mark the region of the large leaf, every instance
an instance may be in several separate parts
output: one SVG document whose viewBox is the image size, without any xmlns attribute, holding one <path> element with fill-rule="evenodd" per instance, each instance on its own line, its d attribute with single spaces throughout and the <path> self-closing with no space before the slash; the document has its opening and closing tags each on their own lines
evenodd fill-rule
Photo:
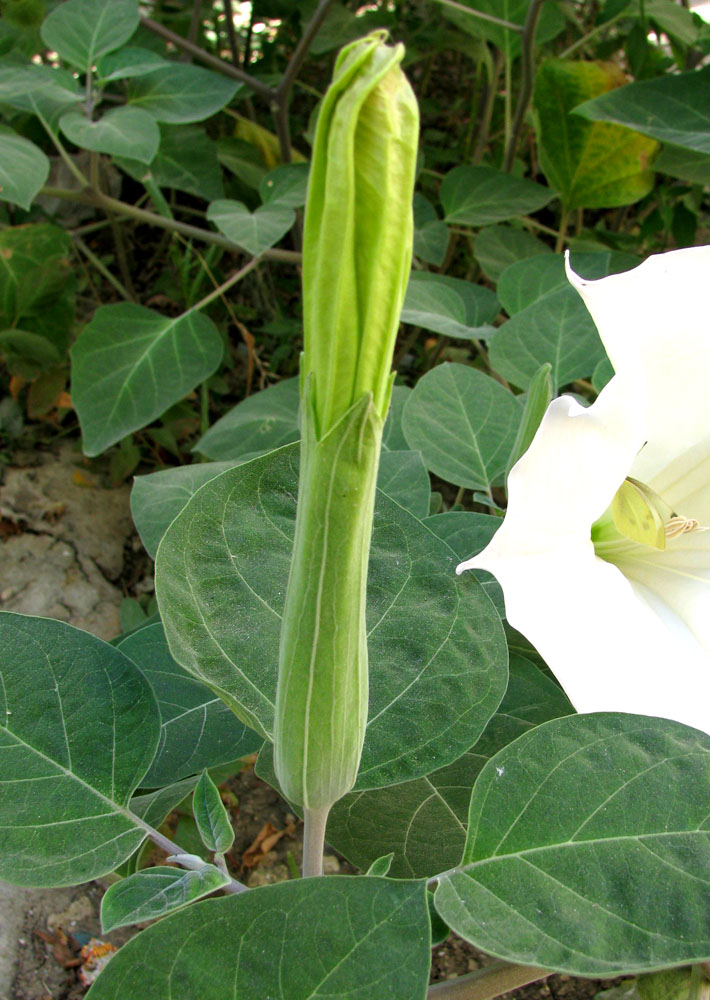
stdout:
<svg viewBox="0 0 710 1000">
<path fill-rule="evenodd" d="M 64 114 L 59 122 L 59 127 L 69 140 L 81 148 L 114 156 L 129 156 L 143 163 L 150 163 L 157 151 L 160 141 L 160 131 L 153 117 L 141 109 L 124 106 L 110 110 L 100 120 L 92 121 L 79 111 L 70 111 Z"/>
<path fill-rule="evenodd" d="M 219 698 L 176 663 L 170 654 L 162 625 L 158 623 L 139 629 L 121 642 L 118 648 L 138 666 L 149 681 L 158 702 L 161 720 L 160 740 L 153 760 L 141 783 L 146 787 L 166 785 L 211 767 L 230 762 L 254 752 L 260 747 L 262 740 L 242 724 Z"/>
<path fill-rule="evenodd" d="M 277 202 L 268 202 L 252 212 L 242 202 L 226 199 L 222 199 L 213 202 L 208 206 L 207 217 L 229 239 L 254 255 L 259 254 L 279 241 L 291 228 L 295 220 L 294 210 Z"/>
<path fill-rule="evenodd" d="M 455 577 L 453 552 L 405 509 L 378 492 L 369 572 L 367 613 L 370 666 L 369 720 L 357 787 L 375 787 L 420 776 L 455 759 L 473 743 L 496 708 L 505 690 L 507 656 L 498 616 L 475 580 Z M 292 547 L 297 489 L 297 446 L 293 445 L 230 470 L 203 486 L 169 528 L 159 548 L 156 567 L 157 590 L 166 632 L 175 659 L 219 694 L 248 724 L 269 736 L 272 731 L 281 617 Z"/>
<path fill-rule="evenodd" d="M 464 561 L 479 553 L 486 547 L 501 524 L 501 519 L 495 516 L 469 511 L 458 510 L 435 514 L 425 519 L 426 526 L 450 546 L 460 561 Z M 505 608 L 502 588 L 494 575 L 484 570 L 474 570 L 473 572 L 501 616 L 505 618 Z"/>
<path fill-rule="evenodd" d="M 425 272 L 412 272 L 407 288 L 401 316 L 401 321 L 451 337 L 471 340 L 491 332 L 489 324 L 495 319 L 499 310 L 498 302 L 494 293 L 485 287 L 451 277 Z"/>
<path fill-rule="evenodd" d="M 471 166 L 466 165 L 456 167 L 445 176 L 440 189 L 440 199 L 445 211 L 445 222 L 476 226 L 481 226 L 532 213 L 547 205 L 555 196 L 555 192 L 531 181 L 517 178 L 488 166 Z"/>
<path fill-rule="evenodd" d="M 305 206 L 309 169 L 308 163 L 288 163 L 276 167 L 263 177 L 259 184 L 259 190 L 263 203 L 277 204 L 282 207 L 289 208 L 299 208 Z"/>
<path fill-rule="evenodd" d="M 28 211 L 34 199 L 44 185 L 49 174 L 50 164 L 45 154 L 33 143 L 4 126 L 0 126 L 0 200 L 16 204 Z"/>
<path fill-rule="evenodd" d="M 106 874 L 130 856 L 145 837 L 145 831 L 127 810 L 128 802 L 154 754 L 159 735 L 159 713 L 147 680 L 127 657 L 98 638 L 58 621 L 2 612 L 0 616 L 0 683 L 3 724 L 0 728 L 0 822 L 3 848 L 0 854 L 0 877 L 19 885 L 54 886 L 75 884 Z"/>
<path fill-rule="evenodd" d="M 198 442 L 194 450 L 213 460 L 228 460 L 239 459 L 277 448 L 298 439 L 299 383 L 298 378 L 284 380 L 242 401 L 216 422 Z"/>
<path fill-rule="evenodd" d="M 710 866 L 710 739 L 707 735 L 666 720 L 631 715 L 599 714 L 559 719 L 537 728 L 498 753 L 481 771 L 471 799 L 468 835 L 460 873 L 442 876 L 434 899 L 440 915 L 455 931 L 484 951 L 516 962 L 558 969 L 577 975 L 608 976 L 656 969 L 710 958 L 710 910 L 708 906 L 708 873 Z"/>
<path fill-rule="evenodd" d="M 102 56 L 97 63 L 96 74 L 102 85 L 118 79 L 126 79 L 146 75 L 166 65 L 166 61 L 160 54 L 149 49 L 131 46 L 122 48 L 118 51 Z"/>
<path fill-rule="evenodd" d="M 507 226 L 488 226 L 480 231 L 475 238 L 474 253 L 486 276 L 492 281 L 497 282 L 507 267 L 519 260 L 538 255 L 551 253 L 551 248 L 527 231 Z"/>
<path fill-rule="evenodd" d="M 157 155 L 151 164 L 151 173 L 158 186 L 173 188 L 195 195 L 208 201 L 223 196 L 222 178 L 217 156 L 217 144 L 206 134 L 204 127 L 188 125 L 171 125 L 163 124 L 160 128 L 161 141 Z"/>
<path fill-rule="evenodd" d="M 630 204 L 641 199 L 654 187 L 654 173 L 650 166 L 659 145 L 652 139 L 614 124 L 599 122 L 593 123 L 569 114 L 580 102 L 624 84 L 624 73 L 611 62 L 573 62 L 561 59 L 549 59 L 538 69 L 535 85 L 535 102 L 540 164 L 548 183 L 558 192 L 566 209 L 615 207 Z"/>
<path fill-rule="evenodd" d="M 334 805 L 328 820 L 327 842 L 364 870 L 378 857 L 393 851 L 394 856 L 389 873 L 392 877 L 429 877 L 456 864 L 464 848 L 470 791 L 484 764 L 503 747 L 534 726 L 553 718 L 571 713 L 573 709 L 559 687 L 526 658 L 512 653 L 510 661 L 510 681 L 506 696 L 481 737 L 473 747 L 450 765 L 419 779 L 381 789 L 350 793 Z"/>
<path fill-rule="evenodd" d="M 426 468 L 449 482 L 472 489 L 488 489 L 502 479 L 522 414 L 520 402 L 493 378 L 465 365 L 447 363 L 436 367 L 419 380 L 405 406 L 403 428 L 409 447 L 421 450 Z"/>
<path fill-rule="evenodd" d="M 204 120 L 217 112 L 230 102 L 242 85 L 226 77 L 192 65 L 181 63 L 172 63 L 143 76 L 134 78 L 129 85 L 129 103 L 148 111 L 158 122 L 171 123 L 190 123 Z"/>
<path fill-rule="evenodd" d="M 499 281 L 498 292 L 502 304 L 512 317 L 495 332 L 489 344 L 490 358 L 495 370 L 515 385 L 526 388 L 541 365 L 549 361 L 554 392 L 578 378 L 589 377 L 597 365 L 606 355 L 595 326 L 583 302 L 566 277 L 562 255 L 546 255 L 520 261 L 506 270 Z M 638 263 L 633 257 L 608 253 L 573 255 L 572 266 L 590 279 L 623 270 Z"/>
<path fill-rule="evenodd" d="M 575 113 L 595 121 L 607 121 L 626 126 L 660 141 L 706 154 L 710 154 L 710 65 L 701 69 L 677 75 L 666 75 L 659 78 L 633 83 L 586 102 L 575 109 Z"/>
<path fill-rule="evenodd" d="M 164 470 L 144 476 L 135 476 L 131 499 L 131 509 L 134 522 L 148 553 L 154 558 L 161 538 L 170 524 L 200 487 L 213 478 L 247 459 L 243 457 L 231 461 L 198 463 Z M 411 450 L 394 451 L 384 450 L 381 458 L 378 479 L 378 487 L 419 518 L 427 517 L 430 488 L 428 475 L 419 453 Z M 248 456 L 248 460 L 272 448 L 266 448 Z M 294 433 L 286 436 L 295 437 L 299 432 L 294 423 Z"/>
<path fill-rule="evenodd" d="M 230 882 L 230 877 L 213 865 L 205 864 L 201 869 L 186 871 L 172 867 L 158 867 L 145 869 L 133 874 L 110 886 L 101 900 L 101 917 L 102 931 L 105 935 L 116 928 L 155 919 L 176 910 L 221 888 Z"/>
<path fill-rule="evenodd" d="M 223 348 L 221 337 L 210 319 L 198 312 L 190 311 L 172 319 L 131 302 L 99 307 L 72 347 L 72 399 L 81 423 L 86 455 L 96 455 L 129 433 L 150 423 L 215 371 L 221 360 Z"/>
<path fill-rule="evenodd" d="M 266 886 L 226 898 L 203 901 L 148 928 L 121 948 L 89 991 L 87 1000 L 174 1000 L 178 998 L 261 1000 L 265 998 L 363 1000 L 386 996 L 390 1000 L 425 1000 L 430 962 L 430 934 L 425 882 L 398 882 L 377 878 L 334 877 L 325 879 L 303 879 Z"/>
<path fill-rule="evenodd" d="M 48 49 L 56 51 L 61 58 L 85 73 L 89 71 L 101 55 L 118 48 L 126 42 L 138 27 L 139 13 L 137 0 L 67 0 L 49 14 L 41 26 L 41 37 Z"/>
</svg>

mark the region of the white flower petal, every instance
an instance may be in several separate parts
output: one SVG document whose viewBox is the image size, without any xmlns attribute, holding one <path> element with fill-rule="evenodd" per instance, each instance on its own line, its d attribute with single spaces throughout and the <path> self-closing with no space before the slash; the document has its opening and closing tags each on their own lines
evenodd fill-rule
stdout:
<svg viewBox="0 0 710 1000">
<path fill-rule="evenodd" d="M 671 614 L 662 601 L 647 600 L 618 568 L 595 556 L 591 542 L 531 559 L 510 555 L 491 560 L 479 558 L 482 564 L 495 573 L 503 588 L 508 621 L 533 643 L 553 671 L 576 709 L 581 712 L 616 711 L 670 718 L 710 733 L 710 673 L 707 654 L 679 618 Z"/>
<path fill-rule="evenodd" d="M 457 572 L 470 568 L 483 568 L 495 573 L 491 557 L 509 554 L 522 555 L 567 548 L 568 544 L 589 539 L 591 524 L 605 511 L 625 477 L 645 437 L 640 422 L 644 408 L 633 391 L 628 391 L 617 375 L 605 388 L 592 406 L 585 408 L 570 396 L 560 397 L 551 403 L 529 448 L 511 471 L 508 481 L 509 501 L 505 520 L 484 553 L 460 565 Z"/>
<path fill-rule="evenodd" d="M 648 390 L 647 444 L 642 462 L 647 479 L 663 466 L 665 457 L 680 448 L 690 447 L 707 437 L 710 412 L 707 389 L 710 378 L 710 321 L 708 307 L 710 296 L 710 247 L 695 247 L 652 256 L 633 270 L 594 281 L 585 281 L 567 267 L 568 277 L 585 301 L 616 372 L 623 377 L 640 379 Z"/>
</svg>

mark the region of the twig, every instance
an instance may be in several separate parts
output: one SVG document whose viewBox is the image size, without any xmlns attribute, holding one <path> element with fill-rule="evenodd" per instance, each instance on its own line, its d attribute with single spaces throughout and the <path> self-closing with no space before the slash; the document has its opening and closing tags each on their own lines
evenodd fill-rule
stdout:
<svg viewBox="0 0 710 1000">
<path fill-rule="evenodd" d="M 192 870 L 202 868 L 204 862 L 197 863 L 197 858 L 194 865 L 189 864 L 187 860 L 189 856 L 180 847 L 148 824 L 133 814 L 129 814 L 132 821 L 142 827 L 153 842 L 170 856 L 180 855 L 182 866 Z M 236 894 L 247 890 L 247 886 L 231 878 L 229 883 L 221 887 L 225 893 Z"/>
<path fill-rule="evenodd" d="M 504 166 L 504 171 L 509 172 L 512 168 L 518 143 L 522 132 L 525 116 L 533 92 L 534 78 L 534 38 L 541 10 L 541 0 L 531 0 L 529 5 L 521 39 L 522 50 L 521 63 L 521 85 L 516 106 L 511 132 L 505 153 Z"/>
<path fill-rule="evenodd" d="M 182 50 L 190 53 L 193 57 L 216 71 L 240 81 L 249 87 L 256 93 L 270 102 L 274 100 L 275 92 L 268 86 L 242 70 L 221 59 L 214 56 L 151 19 L 146 17 L 141 17 L 141 24 L 149 30 Z"/>
<path fill-rule="evenodd" d="M 194 0 L 192 13 L 188 31 L 187 40 L 194 45 L 197 39 L 200 23 L 200 19 L 202 11 L 202 0 Z M 186 50 L 180 60 L 184 63 L 190 63 L 193 54 Z"/>
<path fill-rule="evenodd" d="M 427 1000 L 491 1000 L 509 991 L 546 978 L 551 975 L 550 971 L 532 966 L 515 965 L 504 962 L 495 962 L 489 966 L 464 976 L 434 984 L 428 989 Z"/>
<path fill-rule="evenodd" d="M 218 233 L 162 216 L 123 202 L 110 196 L 99 193 L 87 187 L 80 191 L 47 186 L 40 193 L 48 197 L 55 197 L 91 205 L 163 229 L 181 233 L 183 235 L 222 247 L 233 252 L 246 252 L 242 247 Z M 272 248 L 262 254 L 263 260 L 275 260 L 293 264 L 300 264 L 301 254 L 291 251 Z"/>
<path fill-rule="evenodd" d="M 471 16 L 488 22 L 518 33 L 522 33 L 524 29 L 522 25 L 499 18 L 496 16 L 474 9 L 454 0 L 437 0 L 437 2 Z"/>
<path fill-rule="evenodd" d="M 111 285 L 124 300 L 131 302 L 135 302 L 135 298 L 108 269 L 81 238 L 73 233 L 73 240 L 78 249 L 84 254 L 87 259 Z"/>
<path fill-rule="evenodd" d="M 226 31 L 233 63 L 236 68 L 240 68 L 240 58 L 239 45 L 236 32 L 234 26 L 234 14 L 232 4 L 232 0 L 223 0 L 226 25 Z"/>
<path fill-rule="evenodd" d="M 282 163 L 291 163 L 291 151 L 290 134 L 288 118 L 288 99 L 296 78 L 308 53 L 309 48 L 321 27 L 330 9 L 333 5 L 334 0 L 320 0 L 319 5 L 310 21 L 306 27 L 288 63 L 282 78 L 276 89 L 272 105 L 277 136 L 279 141 Z"/>
</svg>

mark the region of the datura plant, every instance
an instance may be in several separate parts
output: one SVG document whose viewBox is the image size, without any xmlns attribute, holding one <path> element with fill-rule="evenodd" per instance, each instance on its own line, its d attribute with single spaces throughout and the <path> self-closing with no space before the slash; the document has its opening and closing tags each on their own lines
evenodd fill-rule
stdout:
<svg viewBox="0 0 710 1000">
<path fill-rule="evenodd" d="M 508 423 L 489 497 L 502 505 L 508 469 L 508 512 L 492 542 L 468 565 L 493 570 L 504 588 L 508 627 L 491 581 L 454 569 L 496 520 L 469 511 L 430 516 L 431 489 L 419 450 L 407 449 L 410 422 L 391 379 L 392 352 L 411 262 L 417 107 L 401 67 L 404 51 L 378 31 L 342 51 L 316 126 L 303 239 L 304 350 L 300 377 L 300 440 L 232 462 L 202 463 L 164 472 L 136 484 L 132 506 L 142 537 L 155 556 L 159 617 L 108 643 L 59 621 L 0 612 L 0 877 L 21 886 L 63 886 L 104 877 L 103 932 L 132 924 L 144 927 L 108 963 L 88 992 L 88 1000 L 331 1000 L 491 998 L 556 971 L 597 978 L 641 975 L 657 997 L 665 982 L 701 997 L 710 950 L 710 738 L 708 734 L 708 556 L 710 516 L 707 399 L 710 353 L 704 325 L 709 248 L 652 258 L 634 271 L 590 283 L 570 273 L 599 327 L 616 375 L 588 408 L 567 395 L 548 404 L 552 382 L 544 369 L 522 401 L 479 371 L 459 365 L 486 413 L 495 388 Z M 238 879 L 233 823 L 219 786 L 257 753 L 256 769 L 304 819 L 303 876 L 250 889 Z M 432 951 L 452 930 L 498 961 L 458 979 L 429 986 Z M 363 875 L 321 875 L 324 839 Z M 181 823 L 165 823 L 180 805 Z"/>
<path fill-rule="evenodd" d="M 710 408 L 707 394 L 710 372 L 707 282 L 710 278 L 710 247 L 700 247 L 659 254 L 633 270 L 594 281 L 585 281 L 568 268 L 569 279 L 585 300 L 616 373 L 593 404 L 586 408 L 569 395 L 551 403 L 530 446 L 508 476 L 509 501 L 505 521 L 485 550 L 457 569 L 484 568 L 494 573 L 503 586 L 507 619 L 536 645 L 579 712 L 607 710 L 646 714 L 676 720 L 710 733 Z"/>
</svg>

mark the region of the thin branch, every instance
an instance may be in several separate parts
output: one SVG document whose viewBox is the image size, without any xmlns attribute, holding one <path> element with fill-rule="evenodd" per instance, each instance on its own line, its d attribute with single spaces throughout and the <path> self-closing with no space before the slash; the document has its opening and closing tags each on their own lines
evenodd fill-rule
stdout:
<svg viewBox="0 0 710 1000">
<path fill-rule="evenodd" d="M 198 311 L 204 308 L 213 301 L 222 296 L 231 288 L 261 263 L 262 259 L 262 255 L 257 255 L 241 268 L 233 274 L 206 296 L 192 307 L 189 311 Z"/>
<path fill-rule="evenodd" d="M 197 40 L 203 3 L 202 0 L 194 0 L 192 13 L 190 23 L 188 29 L 187 41 L 194 45 Z M 192 53 L 186 50 L 180 60 L 184 63 L 190 63 L 192 58 Z"/>
<path fill-rule="evenodd" d="M 522 25 L 502 19 L 482 11 L 476 10 L 454 0 L 436 0 L 441 4 L 447 6 L 478 19 L 483 20 L 496 25 L 515 32 L 521 34 L 524 30 Z"/>
<path fill-rule="evenodd" d="M 226 31 L 233 63 L 236 68 L 240 68 L 240 57 L 239 44 L 234 26 L 234 13 L 232 5 L 232 0 L 223 0 L 226 26 Z"/>
<path fill-rule="evenodd" d="M 508 144 L 505 152 L 504 171 L 509 172 L 512 168 L 516 151 L 522 132 L 525 117 L 533 91 L 534 81 L 534 39 L 542 5 L 541 0 L 531 0 L 529 5 L 521 39 L 522 50 L 521 65 L 521 85 Z"/>
<path fill-rule="evenodd" d="M 275 97 L 275 92 L 269 87 L 249 74 L 225 61 L 214 56 L 151 19 L 146 17 L 141 17 L 141 24 L 149 30 L 184 51 L 189 53 L 197 60 L 214 70 L 232 78 L 240 81 L 249 87 L 256 93 L 271 103 Z"/>
<path fill-rule="evenodd" d="M 135 296 L 130 293 L 93 252 L 79 235 L 73 234 L 73 241 L 77 247 L 89 261 L 102 275 L 112 286 L 124 300 L 131 302 L 136 302 Z"/>
<path fill-rule="evenodd" d="M 185 853 L 181 847 L 133 814 L 129 814 L 132 821 L 144 829 L 150 839 L 162 850 L 170 856 L 179 856 L 182 867 L 195 870 L 201 868 L 206 863 L 196 858 L 194 864 L 190 864 L 188 860 L 191 856 Z M 225 893 L 236 894 L 247 890 L 247 886 L 231 878 L 229 883 L 221 887 Z"/>
<path fill-rule="evenodd" d="M 550 971 L 538 967 L 514 965 L 506 962 L 496 962 L 484 968 L 467 975 L 437 983 L 429 987 L 426 1000 L 491 1000 L 509 991 L 546 978 L 551 975 Z"/>
<path fill-rule="evenodd" d="M 291 150 L 290 133 L 288 117 L 288 99 L 292 88 L 313 41 L 321 27 L 330 9 L 333 5 L 334 0 L 320 0 L 319 5 L 310 21 L 306 27 L 289 61 L 283 76 L 275 92 L 275 98 L 272 104 L 276 131 L 279 143 L 282 162 L 288 164 L 291 160 Z"/>
<path fill-rule="evenodd" d="M 223 247 L 232 252 L 248 252 L 237 244 L 218 233 L 162 216 L 126 203 L 111 197 L 86 188 L 82 191 L 51 187 L 44 187 L 40 193 L 49 197 L 56 197 L 89 205 L 163 229 L 173 231 L 192 238 Z M 293 264 L 300 264 L 302 254 L 292 251 L 273 248 L 263 252 L 262 259 L 280 261 Z"/>
</svg>

